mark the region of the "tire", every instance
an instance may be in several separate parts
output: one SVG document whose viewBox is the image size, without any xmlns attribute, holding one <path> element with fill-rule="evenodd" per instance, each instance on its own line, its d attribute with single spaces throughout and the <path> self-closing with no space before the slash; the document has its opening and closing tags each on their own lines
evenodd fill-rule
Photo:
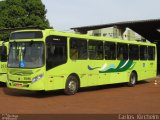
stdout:
<svg viewBox="0 0 160 120">
<path fill-rule="evenodd" d="M 137 80 L 137 76 L 135 72 L 132 72 L 130 75 L 129 81 L 128 84 L 129 87 L 134 87 L 136 84 Z"/>
<path fill-rule="evenodd" d="M 79 83 L 77 77 L 76 77 L 72 75 L 68 77 L 66 83 L 64 91 L 66 95 L 75 95 L 73 94 L 77 93 L 79 85 Z"/>
</svg>

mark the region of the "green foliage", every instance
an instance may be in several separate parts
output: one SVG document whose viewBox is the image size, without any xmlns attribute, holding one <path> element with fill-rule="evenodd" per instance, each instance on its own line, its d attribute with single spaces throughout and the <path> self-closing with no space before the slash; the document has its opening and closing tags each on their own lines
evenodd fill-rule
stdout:
<svg viewBox="0 0 160 120">
<path fill-rule="evenodd" d="M 7 28 L 25 27 L 30 26 L 38 26 L 46 28 L 49 28 L 50 26 L 48 20 L 46 18 L 46 11 L 45 7 L 41 1 L 42 0 L 6 0 L 4 1 L 0 1 L 0 29 Z M 5 39 L 7 39 L 6 36 L 7 33 L 0 33 L 0 38 Z"/>
</svg>

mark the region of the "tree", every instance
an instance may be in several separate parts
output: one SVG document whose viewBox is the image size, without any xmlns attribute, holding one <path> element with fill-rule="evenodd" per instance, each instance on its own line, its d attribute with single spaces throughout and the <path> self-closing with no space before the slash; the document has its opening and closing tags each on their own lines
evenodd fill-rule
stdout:
<svg viewBox="0 0 160 120">
<path fill-rule="evenodd" d="M 46 28 L 50 28 L 49 22 L 46 18 L 46 15 L 47 11 L 41 0 L 7 0 L 3 1 L 0 1 L 0 29 L 7 28 L 25 27 L 30 26 L 37 26 Z M 5 39 L 6 39 L 7 34 L 1 33 L 0 36 L 0 38 Z"/>
</svg>

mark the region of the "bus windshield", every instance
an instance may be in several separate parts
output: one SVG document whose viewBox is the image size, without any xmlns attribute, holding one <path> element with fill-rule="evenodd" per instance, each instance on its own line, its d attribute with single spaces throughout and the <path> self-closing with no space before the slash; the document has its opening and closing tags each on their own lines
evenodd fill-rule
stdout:
<svg viewBox="0 0 160 120">
<path fill-rule="evenodd" d="M 44 43 L 42 42 L 35 42 L 31 41 L 29 42 L 11 42 L 10 45 L 10 49 L 8 61 L 8 67 L 13 68 L 35 68 L 42 67 L 44 64 Z"/>
</svg>

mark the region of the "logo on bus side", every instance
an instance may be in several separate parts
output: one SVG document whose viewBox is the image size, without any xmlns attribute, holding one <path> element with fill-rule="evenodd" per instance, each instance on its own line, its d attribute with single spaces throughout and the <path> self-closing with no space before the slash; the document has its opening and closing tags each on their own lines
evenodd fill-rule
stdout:
<svg viewBox="0 0 160 120">
<path fill-rule="evenodd" d="M 125 71 L 129 69 L 132 69 L 134 67 L 135 63 L 135 62 L 132 61 L 134 60 L 128 60 L 130 59 L 126 60 L 121 60 L 117 67 L 113 64 L 110 64 L 108 67 L 107 64 L 105 64 L 101 67 L 95 67 L 93 68 L 88 65 L 88 69 L 90 70 L 94 70 L 100 68 L 99 71 L 101 73 L 106 73 L 117 72 L 121 72 Z"/>
</svg>

